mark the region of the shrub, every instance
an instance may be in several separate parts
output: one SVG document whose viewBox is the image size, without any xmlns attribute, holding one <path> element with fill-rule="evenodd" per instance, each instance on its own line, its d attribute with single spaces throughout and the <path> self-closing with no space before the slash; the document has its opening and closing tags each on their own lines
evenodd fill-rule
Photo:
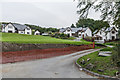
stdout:
<svg viewBox="0 0 120 80">
<path fill-rule="evenodd" d="M 68 39 L 69 38 L 67 34 L 59 33 L 53 33 L 49 35 L 52 37 L 63 39 Z"/>
<path fill-rule="evenodd" d="M 84 40 L 92 42 L 94 41 L 94 38 L 92 37 L 88 37 L 88 36 L 84 38 Z"/>
</svg>

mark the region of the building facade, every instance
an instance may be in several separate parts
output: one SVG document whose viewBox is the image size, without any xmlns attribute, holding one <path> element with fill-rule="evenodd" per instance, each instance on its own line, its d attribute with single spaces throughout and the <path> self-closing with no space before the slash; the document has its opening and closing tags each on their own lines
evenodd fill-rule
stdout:
<svg viewBox="0 0 120 80">
<path fill-rule="evenodd" d="M 13 23 L 9 23 L 7 24 L 2 24 L 1 30 L 3 31 L 1 32 L 10 33 L 14 33 L 23 34 L 27 34 L 31 35 L 32 33 L 32 31 L 30 27 L 25 25 Z"/>
<path fill-rule="evenodd" d="M 92 37 L 92 32 L 90 28 L 89 27 L 85 28 L 79 27 L 81 28 L 72 28 L 68 27 L 66 28 L 62 28 L 60 29 L 60 33 L 68 34 L 70 37 L 76 37 L 83 38 L 88 37 L 86 36 Z"/>
</svg>

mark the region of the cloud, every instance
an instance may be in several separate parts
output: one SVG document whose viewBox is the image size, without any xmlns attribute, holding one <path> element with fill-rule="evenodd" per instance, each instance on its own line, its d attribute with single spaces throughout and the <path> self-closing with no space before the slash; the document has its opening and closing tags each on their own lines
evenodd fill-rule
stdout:
<svg viewBox="0 0 120 80">
<path fill-rule="evenodd" d="M 75 24 L 77 21 L 79 17 L 80 16 L 76 13 L 77 9 L 77 2 L 65 2 L 61 0 L 62 1 L 60 2 L 34 2 L 30 3 L 26 2 L 2 2 L 2 21 L 11 22 L 26 23 L 39 25 L 45 27 L 57 27 L 55 28 L 67 27 L 71 25 L 73 23 Z M 99 14 L 96 13 L 92 11 L 90 11 L 89 17 L 92 18 L 97 19 L 99 18 Z M 59 1 L 60 1 L 60 0 L 56 0 Z M 66 0 L 69 1 L 71 0 Z M 33 1 L 35 0 L 31 0 Z M 43 1 L 45 0 L 41 0 Z M 51 0 L 53 1 L 55 0 Z"/>
<path fill-rule="evenodd" d="M 73 2 L 73 0 L 0 0 L 3 2 Z"/>
</svg>

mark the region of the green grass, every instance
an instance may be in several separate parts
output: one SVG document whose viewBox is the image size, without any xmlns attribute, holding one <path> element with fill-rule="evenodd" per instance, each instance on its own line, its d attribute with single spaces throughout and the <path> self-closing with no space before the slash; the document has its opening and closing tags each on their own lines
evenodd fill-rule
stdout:
<svg viewBox="0 0 120 80">
<path fill-rule="evenodd" d="M 99 50 L 101 51 L 112 51 L 112 48 L 108 47 L 106 48 Z"/>
<path fill-rule="evenodd" d="M 19 43 L 30 43 L 30 44 L 34 43 L 39 44 L 72 44 L 76 45 L 87 44 L 91 44 L 91 42 L 79 42 L 68 40 L 58 39 L 47 36 L 35 35 L 28 35 L 22 34 L 10 33 L 0 33 L 1 34 L 2 34 L 2 38 L 1 41 L 4 42 Z"/>
<path fill-rule="evenodd" d="M 117 42 L 113 41 L 115 42 L 108 42 L 104 44 L 106 45 L 110 45 L 115 46 Z"/>
<path fill-rule="evenodd" d="M 69 37 L 68 40 L 73 40 L 77 38 L 74 37 Z"/>
<path fill-rule="evenodd" d="M 80 40 L 83 42 L 90 42 L 83 39 Z M 91 41 L 91 43 L 92 43 L 92 42 Z"/>
<path fill-rule="evenodd" d="M 96 73 L 103 74 L 101 75 L 115 76 L 115 72 L 117 71 L 116 67 L 113 63 L 111 59 L 111 57 L 99 57 L 98 55 L 98 51 L 93 53 L 92 53 L 88 55 L 82 57 L 77 60 L 77 63 L 81 65 L 81 66 L 85 68 L 89 63 L 91 63 L 96 66 L 94 69 L 92 69 L 90 70 Z M 83 58 L 86 62 L 88 58 L 91 58 L 91 60 L 85 64 L 84 65 L 80 64 L 79 60 L 80 62 Z M 105 71 L 103 72 L 99 72 L 98 69 L 102 69 Z"/>
</svg>

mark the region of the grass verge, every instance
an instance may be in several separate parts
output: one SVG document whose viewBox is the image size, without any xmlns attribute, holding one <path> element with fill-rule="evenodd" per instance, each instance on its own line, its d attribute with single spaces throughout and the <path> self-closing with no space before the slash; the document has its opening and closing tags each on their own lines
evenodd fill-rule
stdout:
<svg viewBox="0 0 120 80">
<path fill-rule="evenodd" d="M 102 57 L 98 56 L 98 51 L 93 53 L 92 53 L 88 55 L 82 57 L 77 60 L 78 65 L 79 64 L 84 68 L 86 68 L 87 65 L 91 63 L 96 67 L 93 68 L 89 70 L 92 71 L 96 73 L 103 74 L 101 75 L 115 76 L 115 74 L 117 71 L 116 65 L 114 64 L 113 63 L 111 57 Z M 79 62 L 83 60 L 84 59 L 86 63 L 84 65 Z M 103 70 L 103 72 L 99 72 L 99 69 Z M 90 58 L 91 60 L 87 62 L 87 59 Z"/>
</svg>

